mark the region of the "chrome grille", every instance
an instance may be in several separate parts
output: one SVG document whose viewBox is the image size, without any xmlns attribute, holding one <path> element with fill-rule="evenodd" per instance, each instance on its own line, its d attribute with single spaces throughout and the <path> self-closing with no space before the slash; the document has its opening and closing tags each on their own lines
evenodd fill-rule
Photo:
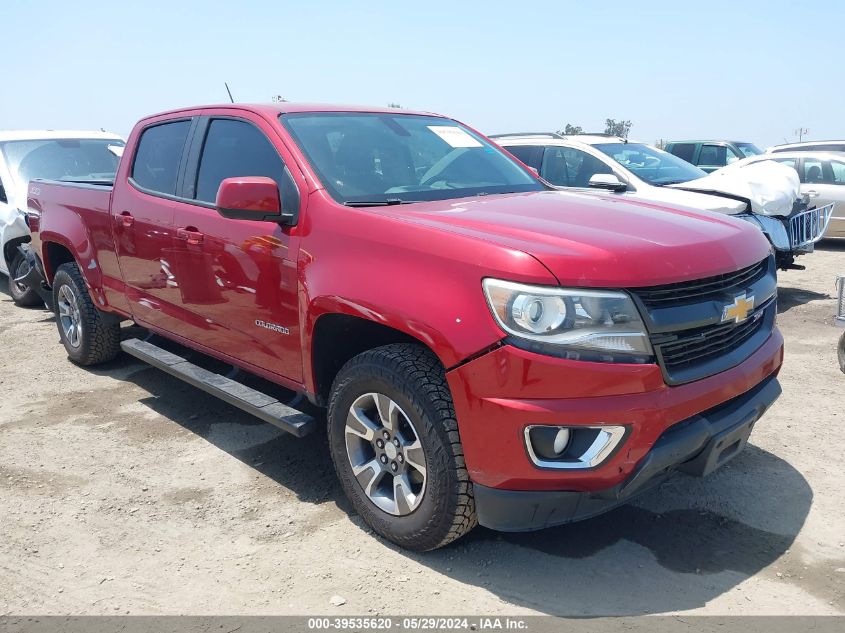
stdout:
<svg viewBox="0 0 845 633">
<path fill-rule="evenodd" d="M 832 203 L 827 205 L 802 212 L 789 218 L 789 232 L 790 244 L 793 249 L 815 243 L 823 236 L 828 227 L 834 205 Z"/>
<path fill-rule="evenodd" d="M 741 270 L 707 278 L 658 286 L 630 289 L 634 294 L 640 298 L 647 308 L 666 307 L 693 302 L 717 299 L 727 294 L 732 296 L 740 292 L 763 276 L 767 270 L 768 258 Z"/>
<path fill-rule="evenodd" d="M 741 345 L 750 338 L 759 330 L 763 323 L 762 314 L 765 308 L 760 310 L 753 316 L 740 323 L 719 324 L 685 332 L 674 341 L 662 344 L 657 347 L 666 372 L 670 374 L 681 369 L 716 358 Z"/>
</svg>

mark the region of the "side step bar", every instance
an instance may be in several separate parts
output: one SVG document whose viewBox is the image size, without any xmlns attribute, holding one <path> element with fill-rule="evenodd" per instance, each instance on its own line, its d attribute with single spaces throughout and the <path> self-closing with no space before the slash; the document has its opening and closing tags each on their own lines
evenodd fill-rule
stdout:
<svg viewBox="0 0 845 633">
<path fill-rule="evenodd" d="M 185 359 L 148 342 L 133 338 L 121 342 L 121 348 L 127 353 L 192 385 L 207 392 L 244 411 L 299 437 L 306 435 L 315 429 L 315 420 L 310 416 L 286 405 L 272 397 L 221 375 L 211 372 L 189 362 Z"/>
</svg>

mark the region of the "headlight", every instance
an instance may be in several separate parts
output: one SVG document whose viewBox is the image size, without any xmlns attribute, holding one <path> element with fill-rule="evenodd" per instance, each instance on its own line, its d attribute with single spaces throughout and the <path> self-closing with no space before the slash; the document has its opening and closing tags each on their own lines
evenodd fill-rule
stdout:
<svg viewBox="0 0 845 633">
<path fill-rule="evenodd" d="M 576 289 L 528 285 L 488 278 L 483 281 L 484 291 L 491 310 L 499 325 L 521 346 L 543 352 L 577 359 L 628 362 L 649 362 L 653 352 L 642 320 L 631 298 L 624 292 Z"/>
</svg>

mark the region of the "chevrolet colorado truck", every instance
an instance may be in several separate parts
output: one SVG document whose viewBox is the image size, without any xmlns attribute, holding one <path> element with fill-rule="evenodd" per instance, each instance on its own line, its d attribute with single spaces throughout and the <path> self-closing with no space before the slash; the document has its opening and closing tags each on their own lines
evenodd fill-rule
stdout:
<svg viewBox="0 0 845 633">
<path fill-rule="evenodd" d="M 121 349 L 299 437 L 326 424 L 331 456 L 344 491 L 359 514 L 377 533 L 404 547 L 426 551 L 451 542 L 478 524 L 514 532 L 562 524 L 607 511 L 679 471 L 704 476 L 741 452 L 756 421 L 778 396 L 783 343 L 776 325 L 776 269 L 769 245 L 756 227 L 721 215 L 668 208 L 658 204 L 552 190 L 524 166 L 479 133 L 449 118 L 411 111 L 282 104 L 197 107 L 142 119 L 131 133 L 113 185 L 34 180 L 28 187 L 35 266 L 53 292 L 58 331 L 71 361 L 85 366 L 113 359 Z M 122 321 L 131 321 L 150 332 L 147 338 L 120 338 Z"/>
</svg>

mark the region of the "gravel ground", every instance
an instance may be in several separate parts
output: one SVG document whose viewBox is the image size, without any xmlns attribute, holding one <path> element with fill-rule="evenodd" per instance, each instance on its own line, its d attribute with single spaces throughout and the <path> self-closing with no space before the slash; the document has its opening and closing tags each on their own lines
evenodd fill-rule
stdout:
<svg viewBox="0 0 845 633">
<path fill-rule="evenodd" d="M 746 452 L 703 481 L 679 476 L 631 505 L 587 522 L 530 534 L 506 535 L 480 529 L 450 547 L 428 554 L 408 554 L 374 536 L 350 510 L 335 481 L 323 435 L 298 440 L 125 355 L 108 365 L 86 370 L 67 362 L 52 316 L 40 309 L 17 309 L 5 293 L 0 300 L 0 614 L 511 614 L 546 613 L 576 615 L 693 612 L 709 614 L 845 614 L 845 459 L 843 377 L 836 364 L 837 329 L 832 326 L 834 275 L 845 270 L 845 245 L 832 244 L 801 260 L 808 269 L 781 274 L 779 322 L 787 342 L 787 358 L 781 374 L 784 394 L 756 428 Z"/>
</svg>

